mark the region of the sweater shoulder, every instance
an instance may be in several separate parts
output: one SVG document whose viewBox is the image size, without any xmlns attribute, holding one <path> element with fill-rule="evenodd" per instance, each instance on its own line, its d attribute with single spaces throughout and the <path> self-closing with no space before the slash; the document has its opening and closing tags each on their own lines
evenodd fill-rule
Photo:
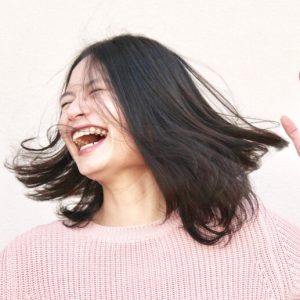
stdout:
<svg viewBox="0 0 300 300">
<path fill-rule="evenodd" d="M 251 234 L 252 236 L 252 241 L 255 242 L 260 254 L 260 263 L 262 274 L 272 282 L 279 281 L 276 283 L 285 285 L 285 289 L 290 291 L 290 295 L 295 295 L 296 299 L 300 299 L 300 227 L 294 224 L 273 210 L 262 205 L 258 213 L 256 224 L 252 227 L 253 231 Z"/>
<path fill-rule="evenodd" d="M 275 245 L 281 248 L 287 249 L 290 246 L 296 250 L 294 254 L 300 255 L 300 227 L 273 210 L 262 205 L 258 214 L 258 218 L 257 222 L 259 227 L 261 228 L 261 232 L 264 236 L 268 243 Z"/>
<path fill-rule="evenodd" d="M 56 220 L 51 222 L 35 226 L 24 232 L 16 236 L 6 244 L 4 248 L 0 250 L 0 256 L 4 255 L 8 256 L 16 251 L 19 251 L 20 249 L 24 249 L 24 246 L 28 246 L 32 245 L 33 246 L 36 242 L 40 242 L 44 240 L 55 236 L 59 236 L 59 234 L 64 226 L 63 225 L 61 220 Z"/>
<path fill-rule="evenodd" d="M 289 240 L 297 246 L 300 241 L 300 227 L 278 213 L 274 210 L 270 208 L 265 206 L 261 201 L 259 207 L 254 216 L 243 225 L 244 229 L 242 229 L 243 234 L 250 235 L 246 237 L 253 240 L 253 241 L 257 239 L 257 242 L 261 242 L 262 246 L 268 244 L 283 244 L 283 240 Z"/>
</svg>

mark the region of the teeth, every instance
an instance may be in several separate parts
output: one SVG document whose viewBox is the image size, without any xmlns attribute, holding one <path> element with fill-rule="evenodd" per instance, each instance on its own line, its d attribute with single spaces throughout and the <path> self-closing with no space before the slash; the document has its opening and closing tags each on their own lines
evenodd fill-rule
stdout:
<svg viewBox="0 0 300 300">
<path fill-rule="evenodd" d="M 72 139 L 75 143 L 75 140 L 82 136 L 92 134 L 94 134 L 103 136 L 107 136 L 107 132 L 109 132 L 105 129 L 103 129 L 92 127 L 88 128 L 86 128 L 82 130 L 77 131 L 73 134 Z"/>
<path fill-rule="evenodd" d="M 99 143 L 98 142 L 94 142 L 94 143 L 87 144 L 81 147 L 80 146 L 80 150 L 83 150 L 94 145 L 95 144 Z"/>
</svg>

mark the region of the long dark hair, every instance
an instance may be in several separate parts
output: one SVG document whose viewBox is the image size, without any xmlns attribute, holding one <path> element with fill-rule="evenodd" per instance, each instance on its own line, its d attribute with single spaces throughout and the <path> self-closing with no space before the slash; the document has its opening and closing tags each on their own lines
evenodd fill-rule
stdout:
<svg viewBox="0 0 300 300">
<path fill-rule="evenodd" d="M 268 152 L 268 145 L 280 149 L 288 145 L 287 141 L 271 131 L 255 126 L 240 115 L 227 99 L 223 96 L 180 56 L 157 41 L 140 35 L 124 34 L 89 45 L 76 58 L 67 74 L 63 90 L 67 87 L 72 71 L 81 60 L 88 57 L 93 68 L 101 67 L 116 98 L 116 102 L 126 121 L 128 130 L 159 186 L 166 201 L 166 221 L 174 210 L 178 210 L 184 228 L 192 238 L 202 244 L 211 245 L 215 244 L 225 237 L 231 238 L 232 234 L 239 230 L 248 218 L 255 216 L 259 206 L 257 197 L 253 191 L 248 177 L 249 173 L 259 168 L 261 157 Z M 36 149 L 25 146 L 32 138 L 22 141 L 21 146 L 12 163 L 4 162 L 5 167 L 15 172 L 17 179 L 33 191 L 25 195 L 34 200 L 59 200 L 56 215 L 68 219 L 72 224 L 62 223 L 69 227 L 78 227 L 87 220 L 86 226 L 103 203 L 103 190 L 99 183 L 81 175 L 65 145 L 61 144 L 62 138 L 58 130 L 53 134 L 48 130 L 47 134 L 49 145 Z M 226 112 L 217 112 L 203 95 L 208 92 Z M 80 200 L 70 208 L 61 201 L 71 196 L 79 196 Z"/>
</svg>

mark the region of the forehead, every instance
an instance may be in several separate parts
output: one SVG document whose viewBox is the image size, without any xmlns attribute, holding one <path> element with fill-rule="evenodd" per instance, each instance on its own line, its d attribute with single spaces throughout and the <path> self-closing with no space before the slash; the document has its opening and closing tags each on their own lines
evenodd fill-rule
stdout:
<svg viewBox="0 0 300 300">
<path fill-rule="evenodd" d="M 87 58 L 85 58 L 79 62 L 73 70 L 70 77 L 67 87 L 70 88 L 78 86 L 84 86 L 91 82 L 91 80 L 93 80 L 97 79 L 97 82 L 101 82 L 104 83 L 104 79 L 100 71 L 95 68 L 89 64 L 89 62 Z"/>
</svg>

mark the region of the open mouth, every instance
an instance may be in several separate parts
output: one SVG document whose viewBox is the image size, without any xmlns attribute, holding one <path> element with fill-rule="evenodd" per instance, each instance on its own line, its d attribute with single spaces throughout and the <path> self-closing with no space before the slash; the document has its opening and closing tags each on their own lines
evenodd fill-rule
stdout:
<svg viewBox="0 0 300 300">
<path fill-rule="evenodd" d="M 91 135 L 87 135 L 83 136 L 75 141 L 74 143 L 76 144 L 78 150 L 81 151 L 88 148 L 94 146 L 92 145 L 98 144 L 98 143 L 106 138 L 106 136 L 97 135 L 89 134 Z"/>
<path fill-rule="evenodd" d="M 94 145 L 99 143 L 104 139 L 106 138 L 108 131 L 105 129 L 103 129 L 92 127 L 88 128 L 86 128 L 81 130 L 75 131 L 72 136 L 72 139 L 78 150 L 81 151 L 94 146 Z"/>
</svg>

